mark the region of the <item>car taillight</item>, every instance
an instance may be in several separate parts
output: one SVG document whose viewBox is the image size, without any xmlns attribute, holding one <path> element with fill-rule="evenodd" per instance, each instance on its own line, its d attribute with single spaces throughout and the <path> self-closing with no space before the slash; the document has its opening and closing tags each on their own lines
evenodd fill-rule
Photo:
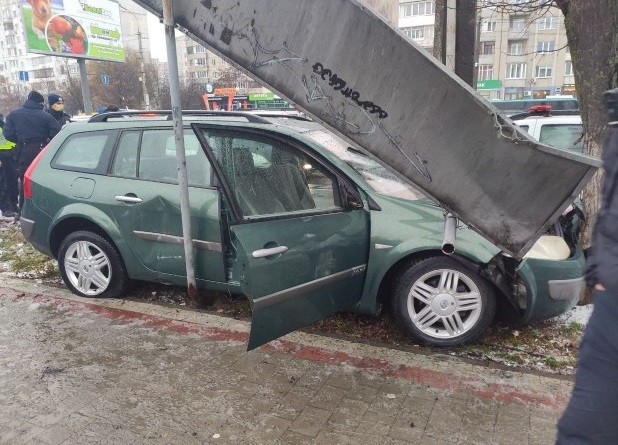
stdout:
<svg viewBox="0 0 618 445">
<path fill-rule="evenodd" d="M 38 163 L 45 152 L 48 149 L 49 145 L 48 143 L 39 153 L 36 157 L 31 163 L 24 175 L 23 186 L 24 198 L 32 198 L 32 185 L 31 178 Z"/>
</svg>

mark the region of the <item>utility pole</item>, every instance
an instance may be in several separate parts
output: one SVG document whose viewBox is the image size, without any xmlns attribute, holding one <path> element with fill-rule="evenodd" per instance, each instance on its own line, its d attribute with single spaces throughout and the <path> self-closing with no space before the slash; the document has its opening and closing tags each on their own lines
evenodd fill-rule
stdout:
<svg viewBox="0 0 618 445">
<path fill-rule="evenodd" d="M 142 34 L 138 23 L 138 32 L 137 30 L 139 48 L 140 60 L 140 75 L 142 86 L 143 95 L 145 107 L 146 110 L 150 110 L 149 96 L 146 82 L 144 64 L 144 59 L 142 43 Z"/>
<path fill-rule="evenodd" d="M 467 83 L 475 89 L 475 71 L 477 30 L 476 25 L 476 0 L 436 0 L 434 43 L 433 55 Z"/>
<path fill-rule="evenodd" d="M 144 107 L 146 110 L 150 110 L 150 104 L 148 91 L 146 81 L 145 75 L 144 60 L 144 55 L 142 43 L 142 35 L 140 27 L 139 21 L 136 14 L 132 11 L 121 5 L 119 5 L 123 10 L 133 15 L 136 25 L 137 29 L 138 45 L 139 52 L 140 70 L 140 77 L 143 95 Z"/>
</svg>

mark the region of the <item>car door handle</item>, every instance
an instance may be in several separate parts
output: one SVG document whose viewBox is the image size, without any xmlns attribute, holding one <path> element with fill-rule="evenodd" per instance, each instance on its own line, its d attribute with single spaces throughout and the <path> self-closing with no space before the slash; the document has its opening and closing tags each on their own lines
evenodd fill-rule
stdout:
<svg viewBox="0 0 618 445">
<path fill-rule="evenodd" d="M 286 252 L 289 248 L 286 246 L 277 246 L 277 247 L 262 249 L 257 250 L 252 253 L 253 258 L 262 258 L 282 253 Z"/>
<path fill-rule="evenodd" d="M 114 196 L 117 201 L 129 203 L 140 203 L 144 201 L 140 198 L 135 196 L 127 196 L 120 195 L 118 196 Z"/>
</svg>

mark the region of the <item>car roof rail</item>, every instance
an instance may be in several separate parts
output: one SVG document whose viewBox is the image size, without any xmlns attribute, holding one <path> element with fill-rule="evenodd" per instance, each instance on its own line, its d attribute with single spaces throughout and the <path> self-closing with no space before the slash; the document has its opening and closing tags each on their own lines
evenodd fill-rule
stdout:
<svg viewBox="0 0 618 445">
<path fill-rule="evenodd" d="M 183 110 L 182 113 L 183 118 L 188 117 L 210 116 L 215 117 L 243 117 L 250 123 L 261 123 L 272 124 L 266 118 L 256 114 L 247 112 L 237 111 L 207 110 Z M 92 116 L 87 122 L 107 122 L 109 118 L 129 117 L 134 116 L 143 117 L 166 116 L 166 120 L 172 120 L 172 110 L 131 110 L 123 111 L 119 111 L 103 113 Z"/>
<path fill-rule="evenodd" d="M 298 120 L 303 121 L 312 121 L 312 119 L 307 116 L 303 114 L 290 114 L 283 112 L 271 112 L 267 113 L 257 112 L 250 113 L 260 117 L 269 118 L 282 118 Z"/>
<path fill-rule="evenodd" d="M 509 116 L 512 121 L 524 119 L 528 117 L 543 117 L 566 116 L 577 116 L 581 114 L 581 110 L 557 110 L 553 109 L 549 111 L 544 111 L 524 112 Z"/>
</svg>

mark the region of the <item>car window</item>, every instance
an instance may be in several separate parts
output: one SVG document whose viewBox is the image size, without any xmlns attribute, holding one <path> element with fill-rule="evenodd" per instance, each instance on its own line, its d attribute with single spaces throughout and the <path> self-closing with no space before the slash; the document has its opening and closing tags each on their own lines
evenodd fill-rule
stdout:
<svg viewBox="0 0 618 445">
<path fill-rule="evenodd" d="M 60 149 L 54 159 L 52 166 L 58 168 L 70 169 L 80 171 L 94 171 L 98 170 L 101 163 L 104 150 L 109 138 L 109 133 L 105 132 L 91 132 L 87 133 L 79 133 L 69 136 Z"/>
<path fill-rule="evenodd" d="M 178 183 L 178 174 L 175 143 L 175 137 L 173 129 L 158 129 L 156 130 L 146 130 L 142 132 L 139 154 L 138 171 L 138 177 L 141 179 L 174 183 Z M 196 136 L 190 129 L 186 129 L 184 133 L 185 149 L 188 182 L 190 186 L 210 186 L 211 167 L 205 153 L 202 149 Z M 120 146 L 116 157 L 121 153 Z"/>
<path fill-rule="evenodd" d="M 242 214 L 246 218 L 269 215 L 302 212 L 329 211 L 342 208 L 336 177 L 314 159 L 298 149 L 276 140 L 270 140 L 262 136 L 249 133 L 225 130 L 202 129 L 204 135 L 215 156 L 228 183 Z"/>
<path fill-rule="evenodd" d="M 558 148 L 583 152 L 582 129 L 582 124 L 546 124 L 541 127 L 539 138 L 539 141 Z"/>
<path fill-rule="evenodd" d="M 140 132 L 134 131 L 129 132 L 123 132 L 119 141 L 111 173 L 114 175 L 128 177 L 137 177 L 137 157 L 139 145 Z"/>
</svg>

